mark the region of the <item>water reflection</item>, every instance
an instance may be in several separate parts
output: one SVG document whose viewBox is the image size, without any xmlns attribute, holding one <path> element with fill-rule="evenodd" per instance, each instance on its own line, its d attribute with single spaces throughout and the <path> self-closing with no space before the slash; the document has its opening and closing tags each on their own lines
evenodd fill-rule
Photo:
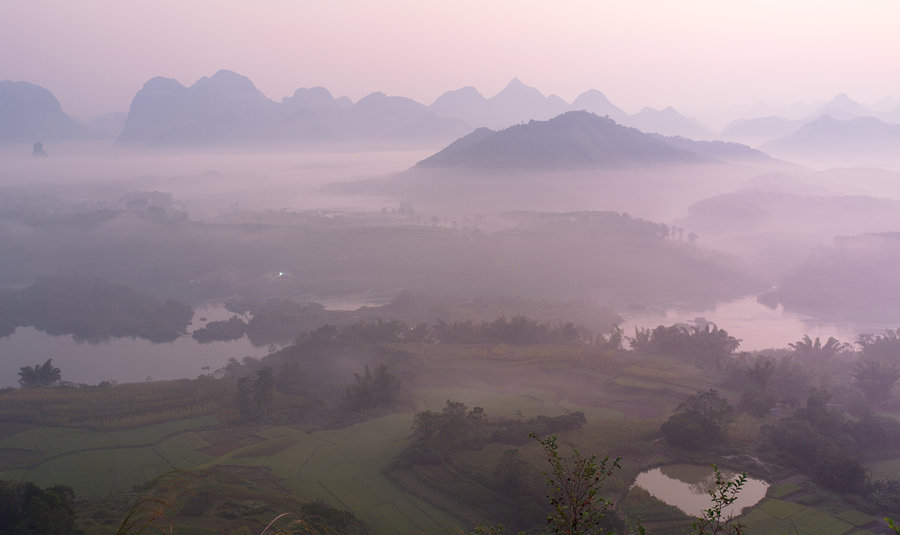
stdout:
<svg viewBox="0 0 900 535">
<path fill-rule="evenodd" d="M 703 510 L 708 509 L 713 505 L 708 492 L 715 488 L 715 475 L 710 466 L 674 464 L 648 470 L 638 475 L 634 484 L 648 491 L 652 496 L 693 516 L 700 516 Z M 735 502 L 723 510 L 724 514 L 737 516 L 745 508 L 756 504 L 765 496 L 768 486 L 767 482 L 753 478 L 748 478 Z M 728 479 L 733 479 L 738 474 L 723 469 L 722 474 Z"/>
<path fill-rule="evenodd" d="M 169 343 L 153 343 L 143 339 L 119 338 L 96 344 L 75 342 L 71 336 L 52 336 L 29 327 L 19 327 L 12 336 L 0 339 L 0 387 L 17 386 L 17 373 L 22 366 L 33 366 L 52 358 L 55 366 L 61 369 L 63 380 L 93 384 L 109 379 L 121 382 L 141 382 L 150 378 L 157 380 L 197 377 L 223 367 L 230 356 L 240 359 L 246 356 L 261 357 L 267 353 L 267 348 L 254 348 L 246 338 L 233 341 L 198 344 L 188 333 Z M 210 321 L 226 319 L 231 315 L 222 306 L 208 305 L 195 307 L 194 318 L 189 330 L 197 329 Z"/>
<path fill-rule="evenodd" d="M 748 296 L 738 300 L 722 303 L 711 309 L 703 310 L 625 311 L 620 313 L 625 320 L 622 326 L 626 336 L 633 335 L 635 327 L 653 328 L 659 325 L 671 325 L 677 323 L 691 324 L 696 318 L 701 317 L 728 331 L 730 335 L 742 340 L 740 349 L 748 351 L 787 347 L 789 343 L 799 341 L 805 333 L 812 338 L 820 337 L 824 342 L 830 335 L 844 342 L 852 342 L 859 333 L 881 333 L 887 328 L 897 328 L 894 324 L 880 323 L 857 324 L 847 323 L 841 324 L 818 321 L 813 318 L 785 310 L 781 306 L 772 309 L 758 303 L 755 296 Z"/>
</svg>

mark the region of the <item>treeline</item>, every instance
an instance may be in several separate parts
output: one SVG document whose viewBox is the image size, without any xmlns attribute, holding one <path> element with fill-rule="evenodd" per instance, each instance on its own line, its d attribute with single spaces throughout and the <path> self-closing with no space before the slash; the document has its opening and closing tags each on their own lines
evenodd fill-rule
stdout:
<svg viewBox="0 0 900 535">
<path fill-rule="evenodd" d="M 625 237 L 635 237 L 655 239 L 663 239 L 670 235 L 670 228 L 665 224 L 639 218 L 633 218 L 629 214 L 611 211 L 576 211 L 555 213 L 515 212 L 510 214 L 514 218 L 531 224 L 537 227 L 552 228 L 576 228 L 600 233 L 618 235 Z"/>
<path fill-rule="evenodd" d="M 163 301 L 132 288 L 101 279 L 90 279 L 74 276 L 41 277 L 32 285 L 21 290 L 0 293 L 0 336 L 10 336 L 18 326 L 29 326 L 52 335 L 72 335 L 77 341 L 100 342 L 115 337 L 139 337 L 155 342 L 171 342 L 183 334 L 193 315 L 192 307 L 171 299 Z"/>
<path fill-rule="evenodd" d="M 522 314 L 516 314 L 508 319 L 504 314 L 489 320 L 449 320 L 439 319 L 433 323 L 408 323 L 397 319 L 385 320 L 379 317 L 379 309 L 364 309 L 351 313 L 327 310 L 319 303 L 299 303 L 288 299 L 257 301 L 246 299 L 233 299 L 226 302 L 225 308 L 236 315 L 224 322 L 211 322 L 204 328 L 194 331 L 194 336 L 199 342 L 236 339 L 243 330 L 252 344 L 257 346 L 294 340 L 299 333 L 306 333 L 328 326 L 338 327 L 337 337 L 346 341 L 383 342 L 412 341 L 418 342 L 475 344 L 489 342 L 514 344 L 571 343 L 593 343 L 599 341 L 588 328 L 573 322 L 540 321 Z M 424 299 L 420 297 L 412 298 L 408 292 L 402 295 L 383 312 L 393 317 L 403 316 L 402 307 L 416 305 L 407 302 Z M 445 307 L 436 303 L 415 315 L 435 313 Z M 615 340 L 621 343 L 622 333 L 614 333 Z"/>
<path fill-rule="evenodd" d="M 825 489 L 850 496 L 855 506 L 870 513 L 897 517 L 900 513 L 900 480 L 872 478 L 865 466 L 871 461 L 896 458 L 900 453 L 900 422 L 882 414 L 896 412 L 897 402 L 892 390 L 900 377 L 900 329 L 858 336 L 854 344 L 842 343 L 832 337 L 824 341 L 805 336 L 782 351 L 778 358 L 763 354 L 729 354 L 722 365 L 720 356 L 737 342 L 712 328 L 696 329 L 660 327 L 651 331 L 646 330 L 637 344 L 645 350 L 673 354 L 715 366 L 714 375 L 718 383 L 732 390 L 735 404 L 715 390 L 701 391 L 684 401 L 660 428 L 669 445 L 691 452 L 748 452 L 778 470 L 803 472 Z M 751 437 L 745 432 L 749 421 L 760 430 Z M 715 344 L 699 344 L 698 340 L 715 340 Z M 716 358 L 701 358 L 705 355 L 720 355 Z M 745 431 L 736 431 L 741 421 Z"/>
<path fill-rule="evenodd" d="M 508 319 L 502 316 L 492 321 L 474 322 L 470 320 L 449 322 L 439 320 L 434 324 L 421 323 L 411 326 L 396 320 L 389 321 L 359 322 L 341 327 L 327 326 L 303 334 L 295 340 L 297 344 L 321 343 L 326 340 L 348 342 L 373 343 L 413 342 L 443 344 L 465 344 L 504 343 L 514 345 L 547 344 L 597 344 L 619 348 L 622 340 L 622 331 L 617 329 L 607 336 L 595 335 L 584 327 L 570 322 L 560 323 L 541 322 L 520 315 Z"/>
<path fill-rule="evenodd" d="M 727 330 L 721 329 L 711 323 L 696 326 L 672 325 L 667 327 L 660 325 L 653 329 L 641 328 L 635 328 L 635 336 L 629 340 L 633 350 L 643 354 L 651 354 L 669 356 L 694 362 L 701 365 L 711 365 L 717 368 L 721 367 L 740 345 L 740 340 L 728 334 Z"/>
<path fill-rule="evenodd" d="M 470 409 L 464 403 L 447 400 L 446 405 L 439 411 L 428 410 L 417 412 L 414 417 L 409 445 L 397 459 L 402 464 L 433 464 L 447 461 L 451 453 L 464 449 L 480 450 L 489 443 L 498 443 L 520 446 L 528 442 L 532 433 L 542 436 L 582 427 L 586 422 L 586 416 L 580 411 L 554 417 L 541 415 L 530 419 L 489 418 L 483 408 L 477 406 Z"/>
</svg>

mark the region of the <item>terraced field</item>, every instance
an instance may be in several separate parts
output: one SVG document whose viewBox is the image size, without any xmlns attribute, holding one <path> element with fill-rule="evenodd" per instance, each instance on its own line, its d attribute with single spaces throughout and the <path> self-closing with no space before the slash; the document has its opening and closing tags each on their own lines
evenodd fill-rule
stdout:
<svg viewBox="0 0 900 535">
<path fill-rule="evenodd" d="M 685 394 L 709 386 L 694 367 L 649 360 L 619 362 L 562 351 L 555 364 L 578 373 L 563 374 L 546 366 L 548 348 L 532 348 L 520 355 L 511 347 L 482 348 L 454 360 L 447 358 L 452 349 L 438 346 L 420 356 L 429 372 L 416 377 L 408 391 L 411 402 L 408 411 L 376 418 L 341 429 L 307 432 L 290 426 L 254 424 L 226 425 L 211 415 L 116 431 L 55 427 L 11 428 L 0 442 L 0 479 L 27 480 L 43 485 L 67 484 L 83 495 L 99 496 L 133 493 L 135 488 L 172 470 L 226 466 L 264 468 L 303 500 L 317 500 L 351 511 L 378 533 L 402 534 L 459 535 L 471 521 L 464 506 L 445 503 L 442 491 L 425 486 L 422 480 L 387 477 L 386 471 L 407 444 L 414 410 L 440 410 L 448 399 L 484 408 L 488 415 L 528 419 L 539 415 L 554 416 L 576 411 L 585 412 L 589 423 L 580 429 L 566 432 L 565 443 L 578 444 L 581 451 L 624 456 L 623 469 L 608 482 L 607 490 L 621 496 L 627 493 L 635 474 L 644 466 L 672 462 L 672 454 L 653 440 L 664 418 Z M 766 499 L 740 518 L 752 535 L 780 535 L 784 533 L 838 535 L 867 535 L 877 521 L 850 508 L 838 497 L 829 497 L 804 480 L 773 485 Z M 456 460 L 479 473 L 488 473 L 508 445 L 490 444 L 482 451 L 462 451 Z M 678 533 L 690 523 L 660 508 L 661 514 L 653 533 Z M 540 467 L 544 458 L 535 443 L 520 447 L 523 458 Z M 898 461 L 883 461 L 871 467 L 880 474 L 895 474 Z M 467 376 L 469 386 L 459 387 Z M 414 492 L 403 492 L 397 483 Z"/>
</svg>

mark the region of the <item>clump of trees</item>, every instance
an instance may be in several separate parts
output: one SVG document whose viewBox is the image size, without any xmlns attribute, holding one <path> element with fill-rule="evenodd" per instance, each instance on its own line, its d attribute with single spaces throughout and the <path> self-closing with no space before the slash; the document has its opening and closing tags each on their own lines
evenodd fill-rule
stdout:
<svg viewBox="0 0 900 535">
<path fill-rule="evenodd" d="M 240 339 L 245 335 L 247 329 L 247 325 L 245 321 L 236 315 L 227 320 L 210 322 L 204 327 L 193 331 L 192 338 L 201 343 L 208 343 L 216 341 L 228 341 Z"/>
<path fill-rule="evenodd" d="M 673 357 L 720 369 L 739 346 L 741 341 L 711 323 L 701 325 L 689 326 L 677 324 L 668 327 L 660 325 L 653 329 L 635 328 L 635 336 L 629 340 L 633 350 L 643 354 L 653 354 Z"/>
<path fill-rule="evenodd" d="M 443 461 L 450 452 L 464 448 L 478 449 L 486 442 L 483 432 L 486 414 L 481 407 L 468 408 L 464 403 L 447 400 L 446 406 L 440 411 L 427 410 L 415 413 L 410 444 L 400 458 L 406 462 L 427 464 Z"/>
<path fill-rule="evenodd" d="M 264 366 L 252 376 L 244 376 L 239 378 L 237 384 L 238 393 L 236 403 L 244 419 L 251 420 L 267 418 L 272 404 L 275 386 L 275 381 L 271 367 Z"/>
<path fill-rule="evenodd" d="M 586 417 L 583 412 L 577 411 L 572 413 L 553 417 L 541 415 L 528 419 L 501 420 L 493 424 L 494 429 L 491 435 L 491 441 L 517 445 L 526 443 L 532 434 L 543 436 L 554 434 L 567 430 L 581 428 L 586 422 Z"/>
<path fill-rule="evenodd" d="M 493 342 L 515 345 L 538 344 L 562 344 L 594 342 L 591 333 L 585 328 L 570 322 L 566 323 L 552 324 L 548 322 L 540 322 L 520 315 L 508 319 L 502 316 L 490 322 L 475 323 L 470 320 L 447 323 L 439 321 L 429 329 L 428 339 L 436 343 L 465 344 Z"/>
<path fill-rule="evenodd" d="M 450 453 L 462 449 L 479 449 L 489 442 L 495 442 L 518 445 L 524 444 L 532 434 L 545 435 L 582 427 L 586 422 L 586 416 L 581 412 L 551 417 L 541 415 L 527 420 L 517 419 L 488 418 L 482 407 L 475 407 L 470 410 L 464 403 L 447 400 L 446 406 L 440 411 L 427 410 L 416 413 L 412 426 L 411 444 L 400 458 L 409 463 L 431 464 L 444 461 Z"/>
<path fill-rule="evenodd" d="M 797 410 L 793 414 L 763 428 L 765 443 L 764 448 L 770 454 L 792 466 L 797 467 L 810 474 L 826 488 L 845 493 L 865 494 L 867 486 L 867 473 L 862 464 L 859 445 L 850 432 L 854 427 L 839 410 L 829 406 L 831 394 L 823 389 L 815 389 L 809 396 L 805 407 Z M 857 428 L 857 433 L 866 433 L 866 428 Z"/>
<path fill-rule="evenodd" d="M 77 341 L 100 342 L 113 337 L 139 337 L 155 342 L 171 342 L 183 334 L 194 313 L 190 306 L 171 299 L 162 301 L 132 288 L 101 279 L 89 279 L 78 277 L 40 277 L 33 285 L 18 291 L 0 294 L 0 321 L 0 331 L 7 333 L 15 326 L 31 326 L 52 335 L 71 334 Z"/>
<path fill-rule="evenodd" d="M 355 412 L 359 412 L 376 409 L 390 405 L 397 400 L 401 387 L 401 383 L 399 379 L 388 372 L 387 364 L 379 364 L 373 373 L 367 364 L 364 368 L 364 374 L 354 374 L 355 382 L 347 386 L 343 401 L 343 409 Z"/>
<path fill-rule="evenodd" d="M 70 487 L 58 485 L 47 488 L 42 488 L 30 482 L 0 481 L 0 533 L 7 534 L 77 535 L 83 533 L 75 524 L 76 516 L 73 508 L 75 493 Z"/>
<path fill-rule="evenodd" d="M 44 364 L 37 364 L 34 366 L 27 366 L 21 367 L 18 373 L 18 381 L 21 386 L 26 388 L 35 387 L 47 386 L 61 382 L 61 370 L 52 364 L 52 359 L 48 359 Z"/>
<path fill-rule="evenodd" d="M 570 322 L 558 323 L 542 322 L 520 315 L 507 319 L 504 315 L 491 321 L 475 322 L 470 320 L 449 322 L 439 320 L 433 325 L 422 323 L 412 326 L 398 320 L 384 321 L 380 319 L 370 322 L 359 322 L 343 326 L 326 325 L 300 335 L 294 343 L 300 344 L 321 344 L 326 342 L 381 343 L 409 342 L 455 344 L 504 343 L 512 345 L 545 344 L 589 344 L 618 349 L 622 341 L 622 330 L 616 329 L 608 335 L 595 335 L 584 327 Z"/>
<path fill-rule="evenodd" d="M 672 416 L 662 424 L 661 429 L 667 441 L 672 445 L 683 448 L 704 449 L 723 443 L 725 427 L 734 411 L 730 403 L 715 390 L 711 389 L 704 392 L 698 392 L 679 405 Z"/>
</svg>

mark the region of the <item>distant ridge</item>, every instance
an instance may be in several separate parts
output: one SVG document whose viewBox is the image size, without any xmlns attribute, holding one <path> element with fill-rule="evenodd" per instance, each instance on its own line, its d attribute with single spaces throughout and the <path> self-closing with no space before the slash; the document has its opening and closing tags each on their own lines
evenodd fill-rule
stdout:
<svg viewBox="0 0 900 535">
<path fill-rule="evenodd" d="M 831 156 L 838 154 L 866 154 L 884 151 L 895 151 L 900 149 L 900 126 L 888 124 L 873 117 L 859 117 L 847 120 L 839 120 L 828 115 L 824 115 L 801 127 L 789 135 L 772 141 L 763 145 L 764 150 L 792 154 L 801 154 Z"/>
<path fill-rule="evenodd" d="M 405 97 L 389 96 L 379 92 L 371 93 L 354 104 L 346 97 L 334 98 L 328 90 L 320 87 L 299 89 L 278 103 L 265 97 L 246 76 L 221 69 L 211 77 L 203 77 L 188 88 L 175 80 L 159 77 L 149 80 L 134 97 L 127 119 L 118 138 L 118 143 L 171 146 L 183 146 L 246 143 L 266 144 L 299 143 L 310 145 L 347 142 L 400 144 L 431 143 L 444 143 L 470 131 L 471 127 L 461 121 L 441 118 L 430 112 L 426 106 Z"/>
<path fill-rule="evenodd" d="M 594 89 L 590 89 L 580 94 L 573 102 L 570 108 L 571 111 L 585 111 L 593 113 L 601 117 L 608 116 L 620 124 L 625 124 L 628 114 L 618 107 L 613 104 L 601 91 Z"/>
<path fill-rule="evenodd" d="M 694 140 L 678 136 L 664 136 L 657 134 L 649 134 L 662 140 L 671 145 L 716 160 L 736 162 L 761 161 L 772 161 L 771 156 L 761 151 L 739 143 L 715 140 L 710 141 L 704 140 Z"/>
<path fill-rule="evenodd" d="M 695 139 L 712 139 L 716 137 L 712 131 L 697 120 L 684 116 L 672 107 L 668 107 L 662 110 L 657 110 L 646 106 L 638 113 L 624 118 L 622 124 L 636 128 L 642 131 L 656 133 L 668 136 L 680 136 Z"/>
<path fill-rule="evenodd" d="M 513 78 L 502 90 L 492 97 L 486 98 L 473 87 L 465 87 L 443 93 L 429 108 L 432 112 L 441 117 L 461 120 L 474 127 L 485 127 L 499 129 L 530 120 L 546 120 L 566 111 L 570 108 L 569 104 L 561 98 L 555 95 L 544 96 L 539 90 L 522 82 L 517 78 Z"/>
<path fill-rule="evenodd" d="M 63 112 L 60 104 L 51 91 L 26 81 L 0 81 L 0 141 L 10 141 L 27 142 L 61 140 L 77 140 L 100 136 L 98 134 L 79 124 Z"/>
<path fill-rule="evenodd" d="M 716 160 L 676 146 L 660 136 L 654 136 L 618 124 L 613 120 L 582 111 L 566 112 L 548 121 L 531 121 L 526 124 L 513 126 L 498 132 L 483 128 L 461 138 L 437 153 L 419 162 L 416 168 L 549 168 L 612 167 L 654 164 L 711 162 Z"/>
</svg>

